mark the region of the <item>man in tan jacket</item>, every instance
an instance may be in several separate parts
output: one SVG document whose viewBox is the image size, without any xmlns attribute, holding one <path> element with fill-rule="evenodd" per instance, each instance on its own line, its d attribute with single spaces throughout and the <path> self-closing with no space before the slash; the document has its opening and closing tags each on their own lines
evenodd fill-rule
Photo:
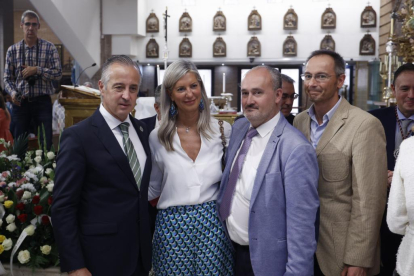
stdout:
<svg viewBox="0 0 414 276">
<path fill-rule="evenodd" d="M 380 266 L 379 237 L 379 231 L 386 200 L 387 169 L 385 133 L 382 126 L 378 119 L 366 112 L 349 104 L 346 99 L 340 97 L 338 92 L 345 79 L 345 64 L 343 58 L 335 52 L 323 50 L 319 50 L 312 53 L 307 60 L 305 72 L 302 76 L 304 83 L 305 91 L 313 103 L 311 107 L 297 116 L 294 121 L 294 126 L 300 130 L 310 141 L 316 150 L 320 173 L 319 178 L 320 216 L 319 239 L 316 252 L 315 275 L 341 276 L 368 275 L 375 275 L 379 273 Z"/>
</svg>

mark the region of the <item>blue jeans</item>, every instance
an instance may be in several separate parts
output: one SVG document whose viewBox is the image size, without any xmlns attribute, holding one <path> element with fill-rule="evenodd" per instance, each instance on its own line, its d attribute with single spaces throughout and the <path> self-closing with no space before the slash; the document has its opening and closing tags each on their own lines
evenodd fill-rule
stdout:
<svg viewBox="0 0 414 276">
<path fill-rule="evenodd" d="M 43 137 L 42 124 L 45 130 L 46 140 L 47 149 L 49 150 L 52 144 L 52 106 L 51 99 L 49 95 L 45 95 L 27 99 L 23 99 L 20 106 L 14 105 L 13 103 L 13 112 L 12 121 L 14 125 L 14 129 L 13 134 L 15 141 L 21 134 L 30 134 L 30 128 L 32 119 L 35 127 L 35 134 L 38 135 L 38 129 L 40 126 L 40 135 L 41 147 L 43 150 L 43 143 L 44 139 Z"/>
</svg>

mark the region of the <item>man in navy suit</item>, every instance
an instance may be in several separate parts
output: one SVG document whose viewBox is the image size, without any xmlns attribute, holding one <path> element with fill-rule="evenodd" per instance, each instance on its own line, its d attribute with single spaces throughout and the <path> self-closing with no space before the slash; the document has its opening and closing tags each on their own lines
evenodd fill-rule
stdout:
<svg viewBox="0 0 414 276">
<path fill-rule="evenodd" d="M 241 87 L 243 108 L 245 116 L 234 123 L 228 149 L 226 155 L 226 167 L 223 173 L 218 200 L 218 209 L 221 220 L 225 222 L 230 237 L 236 250 L 235 261 L 235 276 L 302 275 L 312 275 L 314 254 L 316 250 L 316 229 L 315 225 L 319 203 L 317 188 L 318 184 L 318 168 L 316 154 L 312 146 L 300 132 L 289 124 L 279 109 L 282 94 L 280 73 L 275 69 L 265 66 L 258 66 L 249 71 L 243 81 Z"/>
<path fill-rule="evenodd" d="M 141 81 L 138 65 L 126 56 L 113 56 L 102 66 L 102 75 L 99 84 L 102 99 L 102 103 L 96 112 L 89 118 L 65 130 L 62 135 L 57 160 L 52 217 L 55 236 L 59 249 L 61 270 L 72 275 L 109 275 L 148 275 L 151 265 L 151 241 L 148 211 L 148 186 L 151 168 L 151 156 L 148 141 L 148 133 L 144 124 L 129 115 L 135 105 Z"/>
<path fill-rule="evenodd" d="M 370 113 L 380 120 L 384 128 L 386 136 L 386 142 L 388 173 L 388 187 L 390 187 L 394 169 L 396 158 L 395 152 L 399 147 L 401 143 L 406 137 L 410 136 L 410 130 L 414 123 L 414 64 L 408 63 L 398 68 L 394 74 L 394 81 L 391 88 L 397 100 L 397 106 L 395 106 L 370 111 Z M 403 236 L 391 232 L 388 227 L 386 221 L 386 210 L 382 219 L 381 231 L 381 261 L 382 263 L 380 275 L 387 276 L 392 275 L 395 269 L 397 252 Z"/>
<path fill-rule="evenodd" d="M 299 96 L 296 92 L 295 94 L 294 84 L 294 80 L 288 76 L 284 74 L 281 74 L 282 82 L 282 94 L 281 107 L 281 111 L 282 113 L 290 124 L 293 125 L 293 121 L 295 117 L 293 114 L 291 114 L 292 109 L 294 101 Z"/>
<path fill-rule="evenodd" d="M 147 127 L 148 132 L 151 133 L 151 131 L 155 128 L 159 126 L 159 122 L 161 118 L 160 105 L 160 97 L 161 85 L 158 85 L 154 93 L 154 100 L 155 100 L 154 104 L 154 108 L 157 114 L 153 116 L 146 118 L 141 119 L 141 121 L 145 123 Z"/>
</svg>

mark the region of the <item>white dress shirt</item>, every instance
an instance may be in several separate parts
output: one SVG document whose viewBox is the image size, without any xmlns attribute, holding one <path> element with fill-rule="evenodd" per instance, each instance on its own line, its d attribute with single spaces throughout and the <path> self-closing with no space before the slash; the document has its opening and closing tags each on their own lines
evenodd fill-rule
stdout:
<svg viewBox="0 0 414 276">
<path fill-rule="evenodd" d="M 125 150 L 123 144 L 123 135 L 119 127 L 120 124 L 124 122 L 129 122 L 129 127 L 128 131 L 129 133 L 129 137 L 133 145 L 138 158 L 139 163 L 141 167 L 141 174 L 143 174 L 147 157 L 144 149 L 136 131 L 129 117 L 127 116 L 126 120 L 122 122 L 110 114 L 101 103 L 99 110 L 108 125 L 112 131 L 122 150 L 125 154 Z M 138 132 L 142 130 L 137 130 Z"/>
<path fill-rule="evenodd" d="M 251 144 L 245 158 L 243 166 L 236 184 L 235 192 L 233 196 L 230 215 L 227 220 L 227 225 L 230 237 L 233 241 L 241 245 L 249 245 L 249 240 L 248 231 L 250 203 L 252 192 L 257 171 L 259 165 L 265 149 L 270 137 L 280 118 L 280 111 L 277 115 L 267 122 L 257 127 L 258 134 L 253 137 Z M 237 153 L 232 165 L 232 167 L 244 142 L 244 140 Z"/>
<path fill-rule="evenodd" d="M 182 148 L 179 136 L 175 132 L 173 140 L 174 151 L 167 151 L 163 145 L 158 141 L 158 128 L 154 129 L 151 133 L 149 138 L 152 155 L 152 170 L 148 195 L 149 201 L 160 196 L 157 206 L 158 209 L 165 209 L 172 206 L 193 205 L 205 203 L 217 199 L 219 186 L 222 173 L 222 165 L 221 161 L 223 150 L 221 135 L 217 119 L 211 118 L 211 127 L 214 132 L 209 140 L 201 135 L 201 148 L 195 161 L 192 160 Z M 231 132 L 231 127 L 229 123 L 224 122 L 224 133 L 227 141 Z"/>
</svg>

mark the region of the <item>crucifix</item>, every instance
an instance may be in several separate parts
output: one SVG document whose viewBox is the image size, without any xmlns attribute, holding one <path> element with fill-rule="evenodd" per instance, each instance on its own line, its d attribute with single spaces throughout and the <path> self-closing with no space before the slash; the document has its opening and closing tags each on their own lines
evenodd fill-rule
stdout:
<svg viewBox="0 0 414 276">
<path fill-rule="evenodd" d="M 167 6 L 164 15 L 163 13 L 164 20 L 164 24 L 165 38 L 164 55 L 164 70 L 168 69 L 167 68 L 168 52 L 167 37 L 168 24 L 167 21 L 168 21 L 168 17 L 170 17 L 170 15 L 168 15 L 168 8 Z"/>
</svg>

